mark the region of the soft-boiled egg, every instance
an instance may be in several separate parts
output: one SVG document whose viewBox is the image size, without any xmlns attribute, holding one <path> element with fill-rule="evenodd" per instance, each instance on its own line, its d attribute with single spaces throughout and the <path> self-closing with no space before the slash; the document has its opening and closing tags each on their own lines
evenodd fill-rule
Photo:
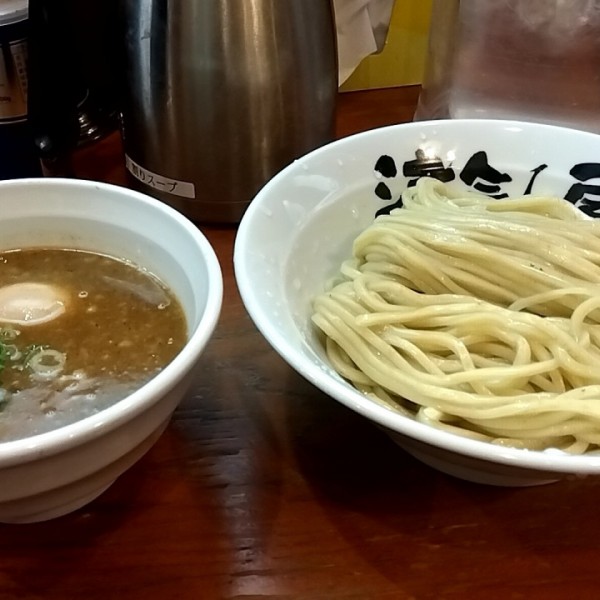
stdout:
<svg viewBox="0 0 600 600">
<path fill-rule="evenodd" d="M 66 309 L 67 299 L 66 295 L 61 288 L 49 284 L 29 282 L 0 286 L 0 323 L 6 323 L 24 326 L 32 326 L 47 322 L 58 317 L 64 313 Z"/>
</svg>

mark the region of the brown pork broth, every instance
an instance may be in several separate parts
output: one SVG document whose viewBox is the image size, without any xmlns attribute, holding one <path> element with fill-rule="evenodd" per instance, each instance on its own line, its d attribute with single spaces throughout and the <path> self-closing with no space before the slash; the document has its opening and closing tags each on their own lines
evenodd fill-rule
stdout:
<svg viewBox="0 0 600 600">
<path fill-rule="evenodd" d="M 27 289 L 15 284 L 40 283 L 58 296 L 54 306 L 60 306 L 62 313 L 44 322 L 23 324 L 6 322 L 4 313 L 0 314 L 0 336 L 3 368 L 0 372 L 0 441 L 13 440 L 52 430 L 96 413 L 119 401 L 151 379 L 175 357 L 187 341 L 187 325 L 182 307 L 172 293 L 153 276 L 131 264 L 110 257 L 82 251 L 54 249 L 26 249 L 0 253 L 0 301 L 3 289 Z"/>
</svg>

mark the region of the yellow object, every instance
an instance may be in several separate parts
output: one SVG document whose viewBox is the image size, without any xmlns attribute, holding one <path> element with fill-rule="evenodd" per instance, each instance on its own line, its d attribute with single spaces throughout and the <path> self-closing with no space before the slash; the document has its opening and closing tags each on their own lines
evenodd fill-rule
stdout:
<svg viewBox="0 0 600 600">
<path fill-rule="evenodd" d="M 418 84 L 422 82 L 426 59 L 432 0 L 395 0 L 387 38 L 384 48 L 380 53 L 367 56 L 340 88 L 341 91 L 389 87 Z"/>
</svg>

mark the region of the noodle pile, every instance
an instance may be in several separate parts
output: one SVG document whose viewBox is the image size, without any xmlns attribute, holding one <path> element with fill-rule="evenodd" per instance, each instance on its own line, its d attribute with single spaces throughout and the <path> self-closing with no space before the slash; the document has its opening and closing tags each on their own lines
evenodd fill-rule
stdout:
<svg viewBox="0 0 600 600">
<path fill-rule="evenodd" d="M 327 354 L 337 372 L 365 394 L 420 421 L 476 439 L 527 449 L 557 448 L 576 455 L 600 446 L 600 222 L 589 218 L 564 199 L 531 196 L 502 200 L 473 195 L 458 197 L 436 179 L 422 178 L 402 195 L 404 207 L 377 218 L 354 242 L 352 258 L 343 263 L 336 285 L 315 299 L 313 321 L 324 334 Z"/>
</svg>

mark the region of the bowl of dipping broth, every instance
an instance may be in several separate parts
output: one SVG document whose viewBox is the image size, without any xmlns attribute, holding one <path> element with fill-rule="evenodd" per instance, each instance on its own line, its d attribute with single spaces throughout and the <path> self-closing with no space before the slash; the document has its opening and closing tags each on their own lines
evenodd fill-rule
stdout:
<svg viewBox="0 0 600 600">
<path fill-rule="evenodd" d="M 0 522 L 13 523 L 42 521 L 68 513 L 92 501 L 154 445 L 191 382 L 193 372 L 216 325 L 222 302 L 222 275 L 215 253 L 203 234 L 181 214 L 158 201 L 125 188 L 95 182 L 60 179 L 26 179 L 0 182 L 2 205 L 0 231 Z"/>
<path fill-rule="evenodd" d="M 493 485 L 526 486 L 600 473 L 600 219 L 600 135 L 540 124 L 487 120 L 445 120 L 404 124 L 377 129 L 338 140 L 299 159 L 273 178 L 256 196 L 241 221 L 234 249 L 235 276 L 246 308 L 261 333 L 290 366 L 327 395 L 371 421 L 409 453 L 434 468 L 462 479 Z"/>
</svg>

